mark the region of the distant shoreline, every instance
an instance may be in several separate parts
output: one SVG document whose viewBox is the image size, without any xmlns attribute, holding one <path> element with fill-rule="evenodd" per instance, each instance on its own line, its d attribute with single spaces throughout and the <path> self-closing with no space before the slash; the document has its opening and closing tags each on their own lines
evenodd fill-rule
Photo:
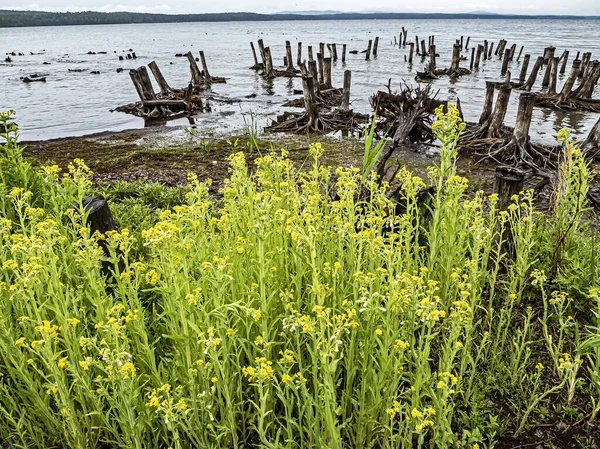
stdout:
<svg viewBox="0 0 600 449">
<path fill-rule="evenodd" d="M 0 10 L 0 28 L 51 26 L 128 24 L 205 22 L 296 21 L 335 20 L 363 20 L 454 19 L 508 20 L 599 20 L 600 16 L 537 15 L 514 15 L 483 13 L 345 13 L 323 14 L 264 14 L 239 12 L 229 13 L 182 14 L 177 15 L 122 12 L 107 13 L 101 12 L 53 12 Z"/>
</svg>

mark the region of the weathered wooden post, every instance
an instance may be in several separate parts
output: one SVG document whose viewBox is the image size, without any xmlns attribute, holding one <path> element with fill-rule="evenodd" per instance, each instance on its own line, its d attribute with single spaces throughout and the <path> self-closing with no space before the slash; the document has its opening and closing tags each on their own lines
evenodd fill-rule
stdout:
<svg viewBox="0 0 600 449">
<path fill-rule="evenodd" d="M 212 80 L 210 73 L 209 73 L 204 53 L 205 52 L 201 51 L 199 52 L 203 71 L 204 79 L 207 84 L 211 84 Z"/>
<path fill-rule="evenodd" d="M 286 71 L 289 72 L 295 72 L 295 69 L 293 64 L 292 55 L 291 45 L 290 41 L 286 41 L 286 56 L 287 64 Z"/>
<path fill-rule="evenodd" d="M 488 55 L 487 59 L 491 59 L 494 48 L 494 42 L 491 42 L 489 49 Z"/>
<path fill-rule="evenodd" d="M 421 54 L 422 58 L 424 58 L 428 55 L 427 54 L 425 43 L 425 40 L 422 40 L 421 43 Z"/>
<path fill-rule="evenodd" d="M 308 58 L 309 62 L 310 62 L 314 61 L 313 54 L 313 50 L 312 46 L 308 46 Z"/>
<path fill-rule="evenodd" d="M 548 47 L 544 49 L 544 60 L 543 64 L 545 65 L 548 64 L 551 58 L 554 57 L 555 49 L 556 51 L 555 47 L 551 46 Z"/>
<path fill-rule="evenodd" d="M 506 50 L 505 51 L 503 61 L 502 60 L 501 76 L 504 76 L 506 73 L 508 69 L 508 65 L 510 61 L 510 55 L 511 51 L 512 50 L 508 49 Z"/>
<path fill-rule="evenodd" d="M 174 91 L 169 85 L 159 68 L 155 61 L 151 61 L 148 65 L 156 81 L 159 86 L 161 93 L 170 93 Z"/>
<path fill-rule="evenodd" d="M 513 61 L 516 50 L 516 44 L 513 44 L 510 49 L 509 57 L 511 61 Z"/>
<path fill-rule="evenodd" d="M 524 46 L 521 46 L 517 59 L 517 62 L 519 62 L 524 49 Z"/>
<path fill-rule="evenodd" d="M 317 53 L 317 60 L 319 75 L 319 80 L 318 85 L 320 85 L 324 84 L 324 58 L 322 53 Z"/>
<path fill-rule="evenodd" d="M 572 89 L 577 79 L 579 74 L 582 61 L 577 59 L 573 61 L 573 62 L 571 71 L 565 82 L 561 91 L 559 101 L 563 102 L 567 100 L 571 94 Z"/>
<path fill-rule="evenodd" d="M 419 47 L 420 43 L 418 36 L 417 35 L 415 39 L 416 53 L 418 55 L 420 55 L 420 51 Z"/>
<path fill-rule="evenodd" d="M 250 43 L 253 55 L 254 61 L 254 65 L 251 69 L 258 70 L 261 68 L 261 64 L 259 64 L 256 52 L 255 47 L 253 42 Z"/>
<path fill-rule="evenodd" d="M 332 45 L 333 55 L 333 62 L 337 62 L 338 59 L 337 46 L 334 42 Z"/>
<path fill-rule="evenodd" d="M 450 71 L 452 72 L 456 72 L 459 70 L 460 60 L 460 43 L 455 43 L 453 46 L 453 51 L 451 64 Z"/>
<path fill-rule="evenodd" d="M 368 43 L 368 45 L 366 53 L 366 60 L 370 60 L 371 51 L 373 42 L 371 41 L 373 40 L 369 40 Z"/>
<path fill-rule="evenodd" d="M 473 47 L 471 51 L 470 65 L 470 69 L 472 72 L 474 67 L 475 53 L 475 47 Z"/>
<path fill-rule="evenodd" d="M 343 44 L 342 51 L 342 63 L 345 63 L 346 59 L 347 44 Z"/>
<path fill-rule="evenodd" d="M 297 45 L 297 64 L 299 67 L 302 63 L 302 42 L 298 42 Z"/>
<path fill-rule="evenodd" d="M 493 104 L 495 88 L 495 83 L 486 81 L 486 94 L 484 102 L 484 106 L 479 121 L 479 126 L 484 126 L 488 122 L 491 117 L 493 109 Z"/>
<path fill-rule="evenodd" d="M 557 80 L 558 74 L 558 70 L 559 58 L 557 57 L 553 57 L 550 61 L 549 68 L 550 66 L 550 78 L 548 87 L 548 91 L 551 95 L 556 93 Z"/>
<path fill-rule="evenodd" d="M 324 58 L 324 78 L 325 88 L 327 89 L 331 89 L 332 87 L 332 59 L 330 58 Z"/>
<path fill-rule="evenodd" d="M 484 44 L 483 55 L 484 61 L 488 59 L 487 55 L 488 53 L 488 41 L 486 40 L 484 40 Z"/>
<path fill-rule="evenodd" d="M 512 90 L 512 86 L 509 84 L 502 84 L 499 88 L 499 92 L 491 119 L 487 134 L 488 139 L 489 138 L 501 137 L 501 130 L 506 114 Z"/>
<path fill-rule="evenodd" d="M 569 51 L 567 50 L 565 50 L 562 56 L 562 61 L 560 70 L 560 74 L 563 75 L 566 71 L 569 55 Z"/>
<path fill-rule="evenodd" d="M 482 51 L 484 50 L 484 46 L 480 44 L 478 44 L 477 49 L 474 66 L 475 70 L 479 70 L 480 63 L 481 59 Z"/>
<path fill-rule="evenodd" d="M 520 83 L 524 83 L 526 78 L 527 70 L 529 65 L 530 59 L 530 55 L 526 54 L 524 57 L 523 63 L 521 69 L 519 80 Z"/>
<path fill-rule="evenodd" d="M 514 195 L 518 195 L 522 192 L 525 178 L 525 172 L 515 167 L 501 166 L 496 168 L 493 192 L 498 195 L 498 203 L 497 205 L 499 210 L 506 210 L 511 203 Z M 511 235 L 510 230 L 503 238 L 506 239 L 506 235 Z"/>
<path fill-rule="evenodd" d="M 544 58 L 543 56 L 539 56 L 536 60 L 533 67 L 531 72 L 526 82 L 523 86 L 522 88 L 527 91 L 530 91 L 533 86 L 534 85 L 537 78 L 538 73 L 543 63 Z"/>
<path fill-rule="evenodd" d="M 409 53 L 408 64 L 412 65 L 413 63 L 414 44 L 414 43 L 410 42 L 412 43 L 409 43 Z"/>
<path fill-rule="evenodd" d="M 187 57 L 190 65 L 190 69 L 192 77 L 192 80 L 193 84 L 198 86 L 202 84 L 203 84 L 204 79 L 203 81 L 202 76 L 194 57 L 191 51 L 187 53 Z"/>
<path fill-rule="evenodd" d="M 351 71 L 347 69 L 344 73 L 344 80 L 342 98 L 341 109 L 345 111 L 350 109 L 350 98 L 351 76 Z"/>
<path fill-rule="evenodd" d="M 436 46 L 434 45 L 433 44 L 430 48 L 430 55 L 429 53 L 430 59 L 430 64 L 429 69 L 431 72 L 435 72 L 436 68 Z"/>
<path fill-rule="evenodd" d="M 469 44 L 470 40 L 470 36 L 468 36 L 466 41 L 465 48 L 466 49 L 468 49 Z"/>
<path fill-rule="evenodd" d="M 378 52 L 379 36 L 375 37 L 373 49 L 373 56 L 376 57 L 377 57 Z"/>
</svg>

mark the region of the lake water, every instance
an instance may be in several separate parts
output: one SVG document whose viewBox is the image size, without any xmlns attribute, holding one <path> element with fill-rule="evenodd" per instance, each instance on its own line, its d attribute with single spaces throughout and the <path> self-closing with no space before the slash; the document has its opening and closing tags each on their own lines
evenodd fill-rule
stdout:
<svg viewBox="0 0 600 449">
<path fill-rule="evenodd" d="M 403 79 L 414 84 L 415 73 L 425 65 L 415 56 L 415 65 L 409 67 L 404 60 L 409 48 L 390 45 L 403 26 L 408 29 L 409 41 L 435 35 L 439 68 L 449 67 L 453 42 L 462 35 L 471 37 L 469 50 L 463 53 L 470 59 L 470 48 L 486 39 L 496 45 L 500 39 L 507 39 L 509 48 L 513 43 L 526 46 L 523 54 L 532 54 L 530 68 L 546 46 L 555 45 L 557 57 L 566 49 L 571 51 L 567 75 L 576 51 L 591 51 L 594 58 L 600 56 L 600 22 L 589 20 L 362 20 L 358 21 L 297 21 L 112 25 L 0 29 L 0 50 L 3 62 L 7 52 L 20 52 L 26 55 L 12 57 L 13 63 L 0 62 L 0 110 L 16 108 L 22 139 L 37 140 L 82 135 L 109 130 L 140 128 L 145 125 L 142 119 L 110 110 L 120 105 L 138 100 L 127 70 L 156 60 L 171 87 L 185 87 L 191 77 L 187 58 L 176 58 L 175 53 L 204 50 L 211 75 L 228 77 L 227 84 L 213 86 L 213 94 L 241 101 L 231 104 L 212 102 L 213 112 L 198 115 L 199 130 L 238 131 L 253 120 L 261 128 L 283 110 L 281 104 L 291 97 L 294 89 L 301 89 L 301 79 L 278 78 L 270 85 L 248 67 L 254 64 L 249 42 L 262 38 L 271 48 L 275 65 L 282 65 L 286 40 L 291 41 L 294 63 L 296 59 L 296 42 L 302 41 L 305 59 L 308 45 L 312 45 L 316 55 L 319 42 L 337 43 L 341 60 L 341 44 L 348 43 L 348 50 L 365 50 L 369 39 L 380 37 L 378 57 L 366 62 L 363 54 L 348 55 L 345 66 L 339 59 L 333 68 L 333 85 L 341 87 L 345 68 L 352 70 L 352 107 L 358 112 L 371 113 L 368 98 L 391 79 L 393 87 L 398 88 Z M 453 100 L 460 97 L 466 120 L 477 120 L 482 108 L 486 81 L 499 81 L 501 64 L 497 57 L 482 63 L 479 71 L 451 83 L 446 77 L 434 82 L 440 98 Z M 598 117 L 588 113 L 566 113 L 536 108 L 532 126 L 533 138 L 550 144 L 557 129 L 567 126 L 580 136 L 587 134 Z M 47 83 L 23 83 L 19 78 L 36 73 L 47 76 Z M 517 94 L 513 91 L 512 102 L 506 121 L 508 125 L 514 124 Z M 131 47 L 139 57 L 134 61 L 118 61 L 118 55 L 125 55 Z M 516 79 L 520 71 L 520 63 L 512 62 L 510 69 Z M 540 89 L 541 71 L 534 91 Z M 182 127 L 186 120 L 169 124 Z M 88 56 L 88 51 L 108 53 Z M 600 98 L 600 89 L 596 89 L 595 98 Z M 560 76 L 559 89 L 565 78 Z M 460 64 L 468 67 L 469 60 Z M 121 66 L 125 71 L 116 73 Z M 82 69 L 83 73 L 69 70 Z"/>
</svg>

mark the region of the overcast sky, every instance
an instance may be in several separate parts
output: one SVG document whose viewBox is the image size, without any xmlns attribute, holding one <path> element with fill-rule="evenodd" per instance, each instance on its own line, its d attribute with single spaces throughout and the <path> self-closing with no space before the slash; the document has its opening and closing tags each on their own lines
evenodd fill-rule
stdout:
<svg viewBox="0 0 600 449">
<path fill-rule="evenodd" d="M 372 0 L 368 2 L 361 0 L 308 0 L 301 2 L 294 0 L 210 0 L 119 0 L 115 3 L 109 3 L 102 0 L 40 0 L 36 1 L 20 0 L 6 0 L 0 9 L 40 10 L 45 11 L 80 11 L 84 10 L 153 12 L 166 13 L 189 13 L 246 11 L 268 13 L 286 10 L 319 10 L 366 11 L 365 3 L 369 11 L 412 12 L 461 12 L 484 11 L 504 13 L 545 14 L 600 15 L 600 0 L 501 0 L 469 0 L 465 1 L 429 0 L 422 2 L 412 2 L 393 0 Z"/>
</svg>

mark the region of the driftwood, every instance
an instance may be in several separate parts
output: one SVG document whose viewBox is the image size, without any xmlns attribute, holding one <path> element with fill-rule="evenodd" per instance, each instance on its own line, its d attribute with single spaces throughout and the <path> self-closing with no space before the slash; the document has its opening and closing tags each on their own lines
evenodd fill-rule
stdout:
<svg viewBox="0 0 600 449">
<path fill-rule="evenodd" d="M 377 125 L 377 129 L 382 130 L 391 136 L 391 141 L 382 155 L 375 169 L 381 182 L 385 178 L 390 168 L 389 163 L 391 157 L 395 151 L 405 144 L 411 142 L 423 143 L 428 142 L 433 142 L 435 138 L 431 126 L 435 109 L 446 103 L 436 99 L 437 92 L 433 93 L 431 86 L 413 88 L 404 82 L 400 92 L 392 93 L 388 83 L 388 92 L 380 91 L 371 97 L 370 102 L 376 115 L 381 120 Z"/>
</svg>

